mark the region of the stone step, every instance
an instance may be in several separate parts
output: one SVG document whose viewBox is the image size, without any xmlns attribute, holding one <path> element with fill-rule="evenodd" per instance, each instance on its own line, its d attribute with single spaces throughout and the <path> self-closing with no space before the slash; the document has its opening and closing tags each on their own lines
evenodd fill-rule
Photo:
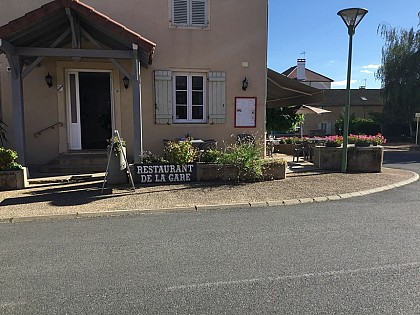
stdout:
<svg viewBox="0 0 420 315">
<path fill-rule="evenodd" d="M 70 174 L 81 174 L 86 173 L 105 172 L 107 164 L 107 155 L 106 151 L 81 151 L 79 152 L 70 152 L 62 154 L 48 163 L 43 165 L 39 168 L 39 172 L 43 173 Z"/>
</svg>

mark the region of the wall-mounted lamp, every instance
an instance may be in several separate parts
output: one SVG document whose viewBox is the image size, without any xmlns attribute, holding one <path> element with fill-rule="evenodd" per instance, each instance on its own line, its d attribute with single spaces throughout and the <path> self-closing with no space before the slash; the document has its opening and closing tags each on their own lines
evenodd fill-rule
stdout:
<svg viewBox="0 0 420 315">
<path fill-rule="evenodd" d="M 129 84 L 129 78 L 127 76 L 123 76 L 125 77 L 121 80 L 123 80 L 123 84 L 126 90 L 128 88 Z"/>
<path fill-rule="evenodd" d="M 47 84 L 50 89 L 52 86 L 52 76 L 48 73 L 45 77 L 46 84 Z"/>
<path fill-rule="evenodd" d="M 242 82 L 242 90 L 245 91 L 247 90 L 249 83 L 249 82 L 246 77 L 245 78 Z"/>
</svg>

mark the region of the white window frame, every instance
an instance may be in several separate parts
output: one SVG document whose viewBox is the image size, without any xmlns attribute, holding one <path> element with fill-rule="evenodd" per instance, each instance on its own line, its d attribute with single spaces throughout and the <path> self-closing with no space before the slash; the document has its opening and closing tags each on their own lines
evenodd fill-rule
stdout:
<svg viewBox="0 0 420 315">
<path fill-rule="evenodd" d="M 204 22 L 202 23 L 193 23 L 193 2 L 198 0 L 182 0 L 186 2 L 186 11 L 187 9 L 186 15 L 187 19 L 186 23 L 178 22 L 176 22 L 175 17 L 175 1 L 177 0 L 170 0 L 171 2 L 171 10 L 172 14 L 171 19 L 171 23 L 173 26 L 192 27 L 197 27 L 201 28 L 206 27 L 208 26 L 209 16 L 209 9 L 208 11 L 209 6 L 208 4 L 209 0 L 201 0 L 204 4 Z"/>
<path fill-rule="evenodd" d="M 177 72 L 173 74 L 173 122 L 176 123 L 187 123 L 191 124 L 198 123 L 207 123 L 207 114 L 206 87 L 207 83 L 206 74 L 200 73 L 187 73 Z M 176 76 L 187 76 L 187 119 L 177 119 L 176 112 L 177 107 L 176 98 Z M 192 106 L 193 108 L 192 99 L 192 77 L 203 77 L 203 119 L 193 119 L 192 116 Z"/>
</svg>

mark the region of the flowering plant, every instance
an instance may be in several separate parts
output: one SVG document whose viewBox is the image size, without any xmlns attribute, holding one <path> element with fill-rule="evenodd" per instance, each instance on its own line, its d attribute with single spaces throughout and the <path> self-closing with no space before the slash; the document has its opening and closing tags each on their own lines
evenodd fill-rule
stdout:
<svg viewBox="0 0 420 315">
<path fill-rule="evenodd" d="M 337 147 L 342 145 L 343 141 L 343 137 L 341 136 L 336 135 L 334 136 L 328 136 L 324 138 L 325 140 L 325 145 L 331 147 Z"/>
<path fill-rule="evenodd" d="M 307 139 L 306 137 L 301 137 L 292 136 L 288 137 L 281 137 L 276 140 L 279 140 L 280 144 L 292 144 L 301 143 L 308 140 Z"/>
<path fill-rule="evenodd" d="M 371 136 L 363 135 L 356 135 L 350 134 L 348 138 L 348 142 L 351 143 L 366 143 L 370 144 L 372 143 L 372 139 Z"/>
<path fill-rule="evenodd" d="M 384 136 L 379 133 L 376 135 L 371 137 L 373 137 L 372 139 L 372 143 L 377 145 L 381 145 L 386 143 L 386 140 Z"/>
<path fill-rule="evenodd" d="M 112 137 L 114 138 L 108 139 L 107 138 L 108 145 L 108 149 L 111 148 L 115 156 L 119 156 L 120 152 L 121 152 L 121 148 L 126 146 L 126 144 L 124 140 L 123 139 L 116 136 Z"/>
<path fill-rule="evenodd" d="M 379 133 L 376 135 L 356 135 L 350 134 L 348 138 L 348 142 L 351 143 L 363 143 L 367 144 L 367 143 L 376 145 L 380 145 L 384 143 L 386 143 L 386 138 L 385 140 L 384 136 Z"/>
</svg>

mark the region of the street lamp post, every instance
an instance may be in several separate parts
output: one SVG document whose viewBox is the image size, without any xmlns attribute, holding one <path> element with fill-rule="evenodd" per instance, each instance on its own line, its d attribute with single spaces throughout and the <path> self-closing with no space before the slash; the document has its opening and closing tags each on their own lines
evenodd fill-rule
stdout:
<svg viewBox="0 0 420 315">
<path fill-rule="evenodd" d="M 348 29 L 349 39 L 348 63 L 347 74 L 347 81 L 345 102 L 344 115 L 343 145 L 341 169 L 342 173 L 347 171 L 347 164 L 348 142 L 349 126 L 350 104 L 350 92 L 351 70 L 352 48 L 353 37 L 356 28 L 368 11 L 366 9 L 358 8 L 351 8 L 340 10 L 337 14 L 342 18 Z"/>
</svg>

